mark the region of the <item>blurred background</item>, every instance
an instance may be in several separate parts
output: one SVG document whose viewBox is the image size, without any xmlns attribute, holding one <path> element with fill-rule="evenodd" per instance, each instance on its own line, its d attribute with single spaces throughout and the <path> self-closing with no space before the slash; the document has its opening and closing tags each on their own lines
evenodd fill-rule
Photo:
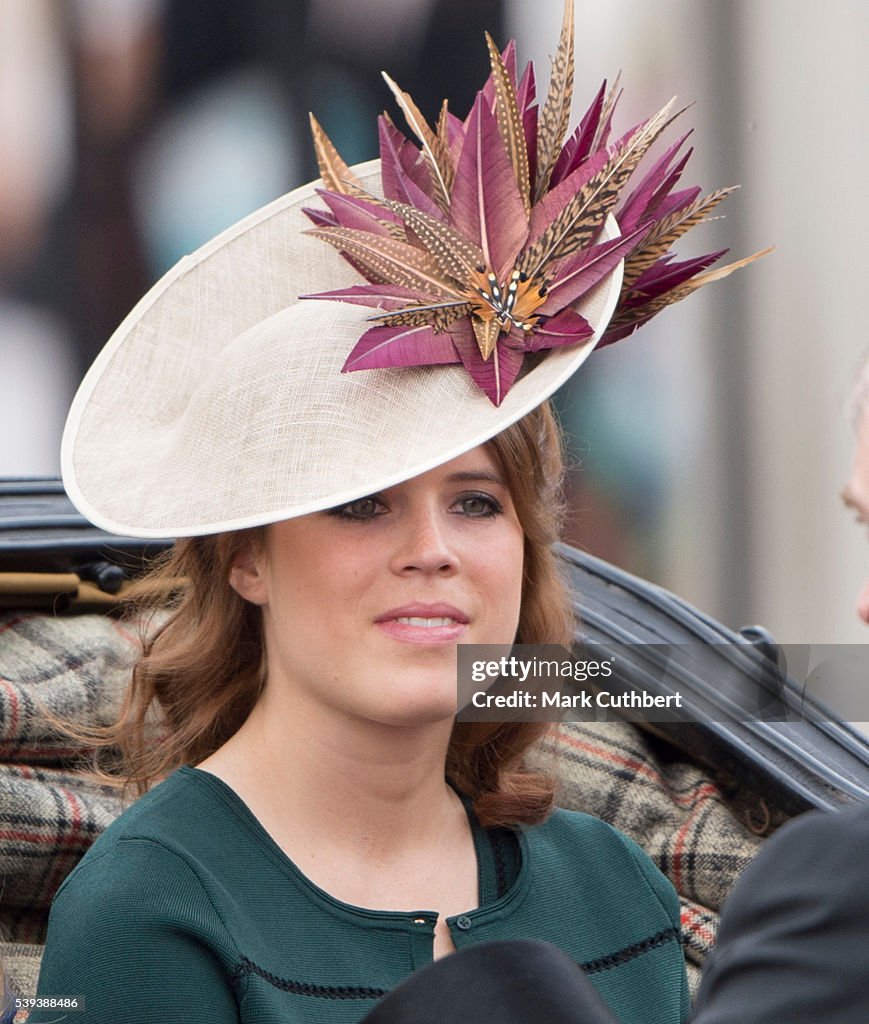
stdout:
<svg viewBox="0 0 869 1024">
<path fill-rule="evenodd" d="M 869 222 L 863 172 L 869 147 L 865 124 L 869 79 L 869 6 L 862 0 L 598 0 L 577 0 L 575 116 L 579 118 L 602 80 L 622 71 L 625 92 L 616 121 L 619 134 L 675 95 L 695 104 L 681 119 L 698 149 L 682 181 L 711 189 L 740 182 L 743 188 L 720 208 L 727 218 L 698 229 L 682 250 L 690 254 L 730 246 L 733 259 L 775 243 L 776 253 L 665 312 L 641 333 L 594 356 L 558 402 L 572 448 L 570 539 L 580 547 L 664 585 L 734 627 L 762 622 L 784 643 L 865 643 L 852 603 L 869 561 L 866 538 L 838 497 L 849 471 L 853 435 L 842 408 L 867 335 L 860 311 L 868 261 L 861 231 Z M 502 44 L 517 36 L 521 61 L 534 59 L 543 90 L 560 28 L 561 0 L 0 0 L 0 475 L 57 474 L 59 438 L 67 407 L 83 371 L 136 300 L 173 262 L 245 214 L 317 174 L 306 126 L 312 109 L 349 163 L 376 156 L 375 116 L 386 106 L 400 119 L 377 72 L 385 67 L 431 117 L 446 94 L 453 112 L 464 114 L 488 72 L 484 28 Z"/>
</svg>

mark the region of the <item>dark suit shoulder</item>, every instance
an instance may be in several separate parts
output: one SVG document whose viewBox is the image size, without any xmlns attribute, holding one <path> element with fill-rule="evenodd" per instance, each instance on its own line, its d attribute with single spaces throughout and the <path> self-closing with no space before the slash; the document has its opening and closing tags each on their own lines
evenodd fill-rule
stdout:
<svg viewBox="0 0 869 1024">
<path fill-rule="evenodd" d="M 819 1024 L 864 1024 L 869 1018 L 869 887 L 869 804 L 834 813 L 811 812 L 789 823 L 767 842 L 755 861 L 746 869 L 724 906 L 717 946 L 705 969 L 696 1008 L 695 1024 Z"/>
</svg>

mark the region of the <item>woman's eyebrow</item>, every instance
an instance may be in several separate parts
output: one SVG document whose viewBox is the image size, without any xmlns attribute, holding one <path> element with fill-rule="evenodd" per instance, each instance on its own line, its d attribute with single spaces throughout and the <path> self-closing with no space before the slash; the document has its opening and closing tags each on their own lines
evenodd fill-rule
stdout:
<svg viewBox="0 0 869 1024">
<path fill-rule="evenodd" d="M 454 483 L 463 482 L 476 482 L 483 481 L 493 483 L 502 486 L 506 486 L 506 482 L 501 474 L 494 470 L 481 469 L 477 470 L 458 471 L 449 475 L 448 482 Z"/>
</svg>

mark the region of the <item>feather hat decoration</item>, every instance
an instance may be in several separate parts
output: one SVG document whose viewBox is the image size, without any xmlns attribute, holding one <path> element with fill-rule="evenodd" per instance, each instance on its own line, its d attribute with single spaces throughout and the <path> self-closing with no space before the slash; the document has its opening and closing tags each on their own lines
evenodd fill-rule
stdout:
<svg viewBox="0 0 869 1024">
<path fill-rule="evenodd" d="M 534 67 L 529 63 L 519 79 L 513 41 L 501 53 L 487 34 L 491 73 L 464 122 L 451 113 L 445 100 L 435 127 L 430 126 L 409 95 L 383 74 L 419 145 L 408 140 L 385 113 L 379 120 L 382 199 L 364 190 L 312 115 L 312 131 L 323 184 L 324 210 L 305 210 L 316 226 L 309 233 L 335 247 L 368 282 L 311 296 L 373 307 L 373 326 L 362 334 L 343 366 L 344 371 L 461 362 L 492 403 L 499 406 L 526 361 L 547 349 L 583 343 L 594 333 L 576 306 L 623 260 L 623 285 L 616 311 L 600 344 L 622 339 L 670 304 L 759 257 L 762 252 L 715 270 L 708 269 L 726 250 L 676 262 L 670 247 L 690 228 L 704 221 L 732 189 L 724 188 L 702 197 L 699 188 L 676 188 L 691 151 L 681 153 L 687 134 L 666 150 L 626 196 L 628 184 L 645 154 L 676 117 L 670 104 L 611 143 L 611 124 L 620 89 L 602 86 L 575 131 L 567 136 L 573 88 L 573 3 L 567 0 L 560 40 L 553 63 L 547 98 L 541 108 L 536 100 Z M 615 238 L 601 229 L 611 214 L 619 226 Z"/>
</svg>

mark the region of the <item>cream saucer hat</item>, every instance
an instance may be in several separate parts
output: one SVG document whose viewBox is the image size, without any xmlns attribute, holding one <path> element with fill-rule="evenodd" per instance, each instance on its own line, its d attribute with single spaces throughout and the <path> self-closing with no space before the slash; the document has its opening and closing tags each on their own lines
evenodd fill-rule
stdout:
<svg viewBox="0 0 869 1024">
<path fill-rule="evenodd" d="M 95 361 L 73 401 L 62 443 L 63 482 L 73 502 L 90 521 L 111 532 L 154 538 L 205 534 L 269 523 L 344 503 L 420 474 L 488 440 L 550 396 L 586 359 L 615 309 L 621 274 L 615 270 L 585 303 L 585 315 L 597 328 L 595 336 L 580 346 L 552 352 L 512 388 L 500 406 L 494 406 L 461 366 L 427 366 L 342 373 L 340 367 L 368 324 L 368 308 L 324 300 L 300 300 L 298 295 L 357 284 L 360 276 L 333 250 L 303 232 L 311 225 L 302 210 L 316 198 L 313 185 L 306 185 L 264 208 L 179 262 L 133 309 Z M 353 169 L 369 190 L 379 191 L 379 161 Z"/>
<path fill-rule="evenodd" d="M 726 194 L 673 189 L 686 159 L 672 146 L 625 199 L 624 186 L 642 156 L 669 121 L 668 108 L 608 147 L 615 90 L 599 93 L 577 131 L 564 143 L 572 82 L 573 10 L 568 6 L 547 101 L 538 112 L 531 66 L 518 81 L 513 43 L 501 54 L 489 40 L 492 75 L 464 123 L 444 109 L 436 128 L 429 128 L 409 97 L 390 83 L 421 145 L 408 143 L 387 117 L 381 121 L 381 160 L 348 169 L 315 122 L 314 135 L 323 178 L 274 201 L 183 259 L 140 301 L 111 338 L 83 381 L 71 407 L 62 444 L 62 473 L 68 494 L 85 517 L 108 531 L 146 538 L 193 536 L 261 525 L 346 503 L 413 477 L 485 442 L 544 401 L 580 367 L 598 342 L 621 338 L 666 305 L 723 272 L 704 273 L 716 254 L 674 265 L 669 246 Z"/>
</svg>

